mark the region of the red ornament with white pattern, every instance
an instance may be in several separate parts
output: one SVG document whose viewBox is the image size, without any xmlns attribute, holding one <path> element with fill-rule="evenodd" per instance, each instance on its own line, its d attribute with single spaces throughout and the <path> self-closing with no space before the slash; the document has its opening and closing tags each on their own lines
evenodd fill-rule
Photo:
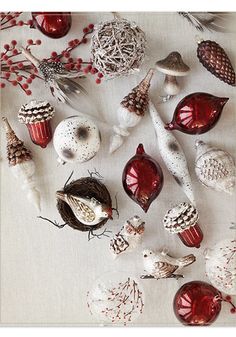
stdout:
<svg viewBox="0 0 236 337">
<path fill-rule="evenodd" d="M 162 189 L 163 185 L 163 175 L 162 170 L 159 164 L 151 157 L 145 153 L 144 149 L 142 144 L 139 144 L 136 151 L 136 155 L 131 158 L 126 165 L 124 169 L 122 178 L 123 182 L 123 186 L 125 190 L 129 197 L 135 201 L 146 213 L 154 199 L 158 196 Z"/>
<path fill-rule="evenodd" d="M 23 105 L 20 109 L 18 115 L 18 120 L 27 126 L 32 142 L 41 147 L 45 148 L 52 139 L 52 131 L 50 121 L 54 115 L 55 109 L 46 101 L 39 101 L 33 100 L 28 103 Z"/>
</svg>

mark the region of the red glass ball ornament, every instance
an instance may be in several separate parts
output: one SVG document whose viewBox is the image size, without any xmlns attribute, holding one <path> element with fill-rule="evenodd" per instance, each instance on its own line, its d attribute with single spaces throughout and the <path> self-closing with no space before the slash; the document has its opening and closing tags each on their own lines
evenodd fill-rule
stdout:
<svg viewBox="0 0 236 337">
<path fill-rule="evenodd" d="M 175 296 L 173 303 L 174 312 L 177 318 L 182 324 L 192 326 L 202 326 L 209 325 L 215 321 L 219 314 L 221 310 L 221 305 L 222 297 L 220 292 L 215 288 L 209 284 L 205 282 L 199 281 L 193 281 L 185 284 L 178 290 Z"/>
<path fill-rule="evenodd" d="M 215 126 L 219 119 L 221 115 L 224 106 L 228 100 L 228 98 L 222 98 L 206 93 L 201 92 L 197 92 L 189 95 L 182 99 L 178 104 L 175 110 L 172 121 L 166 125 L 166 129 L 171 130 L 178 130 L 188 134 L 200 134 L 204 133 L 208 131 Z"/>
<path fill-rule="evenodd" d="M 160 166 L 155 160 L 145 153 L 144 149 L 142 144 L 139 144 L 136 151 L 136 155 L 131 158 L 126 165 L 124 169 L 122 178 L 123 184 L 124 189 L 130 198 L 134 200 L 145 212 L 147 212 L 153 200 L 158 196 L 162 189 L 163 185 L 163 175 L 162 170 Z"/>
<path fill-rule="evenodd" d="M 34 27 L 38 28 L 43 34 L 51 38 L 60 38 L 66 35 L 69 31 L 71 27 L 71 20 L 72 22 L 71 13 L 69 12 L 32 12 L 33 23 Z"/>
</svg>

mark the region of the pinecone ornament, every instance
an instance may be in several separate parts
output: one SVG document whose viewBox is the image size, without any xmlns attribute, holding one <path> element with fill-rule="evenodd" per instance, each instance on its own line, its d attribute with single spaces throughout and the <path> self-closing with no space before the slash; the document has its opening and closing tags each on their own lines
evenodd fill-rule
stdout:
<svg viewBox="0 0 236 337">
<path fill-rule="evenodd" d="M 230 85 L 235 86 L 236 84 L 235 76 L 235 72 L 232 65 L 230 60 L 223 48 L 218 44 L 215 41 L 208 40 L 199 42 L 197 50 L 197 55 L 199 60 L 205 68 L 222 81 Z"/>
<path fill-rule="evenodd" d="M 149 102 L 149 95 L 148 93 L 151 81 L 154 71 L 153 69 L 150 69 L 145 77 L 136 87 L 132 89 L 130 93 L 124 97 L 120 104 L 120 106 L 117 111 L 117 115 L 119 123 L 119 125 L 112 126 L 115 134 L 111 137 L 111 142 L 109 152 L 111 153 L 115 151 L 122 145 L 124 141 L 122 137 L 126 137 L 130 135 L 128 129 L 136 126 L 140 121 L 144 115 L 148 108 Z"/>
<path fill-rule="evenodd" d="M 7 147 L 7 155 L 10 168 L 13 175 L 17 180 L 20 184 L 22 189 L 26 192 L 25 194 L 29 201 L 40 211 L 40 194 L 36 186 L 36 183 L 34 175 L 35 171 L 35 164 L 32 157 L 31 153 L 24 145 L 23 141 L 19 140 L 14 131 L 11 127 L 6 117 L 2 117 L 6 133 Z"/>
<path fill-rule="evenodd" d="M 153 70 L 151 69 L 143 80 L 134 88 L 132 90 L 128 95 L 124 97 L 121 103 L 121 106 L 125 108 L 130 112 L 134 112 L 135 114 L 139 116 L 143 116 L 147 110 L 149 103 L 149 98 L 148 91 L 150 86 L 150 82 L 153 75 Z"/>
<path fill-rule="evenodd" d="M 8 118 L 3 117 L 2 119 L 5 125 L 6 132 L 7 148 L 7 155 L 8 161 L 10 166 L 14 166 L 22 163 L 29 160 L 32 160 L 32 156 L 30 150 L 29 150 L 24 146 L 24 142 L 19 139 L 11 127 L 7 119 Z"/>
</svg>

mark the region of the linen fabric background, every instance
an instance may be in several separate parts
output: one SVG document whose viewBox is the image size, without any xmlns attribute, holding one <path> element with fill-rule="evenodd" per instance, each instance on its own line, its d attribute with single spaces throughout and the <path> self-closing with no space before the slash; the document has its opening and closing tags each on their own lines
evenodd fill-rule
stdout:
<svg viewBox="0 0 236 337">
<path fill-rule="evenodd" d="M 56 206 L 55 192 L 63 186 L 70 173 L 74 170 L 73 180 L 85 176 L 94 168 L 104 177 L 104 182 L 111 194 L 114 204 L 117 191 L 120 216 L 107 224 L 108 229 L 117 232 L 126 219 L 136 214 L 142 217 L 146 223 L 146 229 L 142 246 L 136 251 L 122 256 L 114 261 L 109 251 L 109 238 L 87 240 L 87 234 L 74 230 L 67 226 L 63 229 L 59 229 L 37 218 L 38 214 L 27 200 L 20 181 L 16 181 L 9 170 L 5 150 L 5 132 L 1 129 L 1 325 L 66 325 L 91 326 L 100 324 L 89 313 L 86 302 L 86 294 L 97 278 L 108 272 L 117 271 L 125 271 L 138 277 L 143 273 L 141 250 L 147 247 L 157 249 L 167 246 L 173 256 L 181 256 L 191 253 L 196 254 L 197 262 L 183 270 L 185 279 L 141 280 L 145 292 L 145 305 L 143 314 L 132 325 L 139 326 L 180 326 L 173 312 L 172 303 L 175 294 L 182 284 L 192 280 L 208 281 L 205 274 L 204 249 L 225 238 L 231 238 L 236 235 L 229 227 L 235 220 L 235 194 L 231 196 L 204 188 L 197 180 L 194 171 L 195 150 L 194 145 L 196 139 L 201 139 L 229 152 L 235 157 L 236 152 L 235 137 L 236 97 L 235 88 L 220 81 L 209 73 L 199 62 L 196 55 L 197 44 L 194 36 L 217 41 L 226 51 L 235 67 L 236 57 L 235 33 L 198 32 L 176 13 L 140 13 L 120 13 L 124 18 L 135 21 L 146 33 L 148 47 L 145 61 L 138 73 L 96 85 L 94 77 L 90 76 L 81 82 L 85 86 L 98 109 L 99 113 L 112 125 L 117 123 L 116 111 L 122 98 L 143 78 L 146 72 L 158 60 L 165 57 L 171 51 L 179 51 L 191 69 L 190 75 L 179 80 L 183 90 L 179 95 L 167 103 L 158 105 L 164 76 L 156 72 L 151 85 L 150 95 L 164 122 L 170 121 L 177 103 L 185 96 L 194 92 L 208 92 L 217 96 L 230 98 L 217 125 L 207 133 L 199 136 L 188 135 L 177 131 L 173 131 L 184 150 L 188 161 L 200 217 L 199 222 L 204 233 L 204 239 L 200 249 L 190 249 L 182 244 L 177 235 L 171 235 L 163 228 L 162 219 L 166 211 L 175 204 L 187 200 L 184 194 L 167 170 L 160 156 L 152 123 L 148 113 L 126 140 L 123 146 L 113 155 L 108 154 L 110 131 L 101 125 L 102 145 L 96 157 L 87 163 L 61 166 L 57 166 L 57 156 L 51 142 L 45 150 L 31 143 L 27 129 L 17 121 L 17 114 L 21 105 L 34 98 L 47 100 L 56 107 L 56 113 L 52 121 L 53 130 L 60 121 L 77 113 L 67 106 L 56 103 L 43 83 L 35 80 L 32 86 L 32 96 L 28 97 L 19 89 L 11 86 L 1 90 L 1 113 L 6 116 L 19 137 L 32 150 L 37 169 L 36 173 L 37 181 L 42 197 L 42 216 L 61 222 Z M 143 143 L 146 152 L 158 161 L 164 172 L 164 187 L 157 199 L 153 202 L 147 214 L 125 194 L 122 185 L 122 172 L 125 164 L 135 153 L 138 143 Z M 53 50 L 60 51 L 65 48 L 69 39 L 80 38 L 83 27 L 89 24 L 112 19 L 111 13 L 74 13 L 72 27 L 68 35 L 58 40 L 49 39 L 36 30 L 27 27 L 15 28 L 1 32 L 1 46 L 15 38 L 22 46 L 28 38 L 43 40 L 41 46 L 32 47 L 32 51 L 39 58 L 48 57 Z M 222 310 L 214 326 L 235 326 L 235 316 L 229 313 L 230 307 L 226 304 L 222 304 Z M 89 59 L 89 43 L 78 48 L 73 54 Z M 232 20 L 232 28 L 236 29 L 236 12 Z M 30 18 L 30 13 L 24 13 L 26 18 Z"/>
</svg>

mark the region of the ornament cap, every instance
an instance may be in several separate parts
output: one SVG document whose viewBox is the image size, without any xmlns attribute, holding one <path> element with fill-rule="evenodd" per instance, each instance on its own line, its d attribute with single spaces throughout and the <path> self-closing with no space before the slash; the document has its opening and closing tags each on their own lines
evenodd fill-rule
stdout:
<svg viewBox="0 0 236 337">
<path fill-rule="evenodd" d="M 145 154 L 145 150 L 144 149 L 143 144 L 140 143 L 137 148 L 136 150 L 136 154 L 138 155 L 142 155 Z"/>
</svg>

